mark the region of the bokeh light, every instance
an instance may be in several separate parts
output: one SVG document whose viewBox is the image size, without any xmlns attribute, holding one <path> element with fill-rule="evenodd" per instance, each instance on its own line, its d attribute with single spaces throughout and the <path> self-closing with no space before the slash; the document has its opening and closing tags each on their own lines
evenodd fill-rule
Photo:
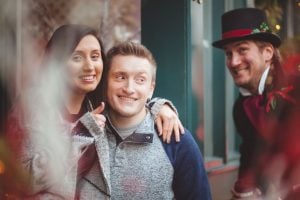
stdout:
<svg viewBox="0 0 300 200">
<path fill-rule="evenodd" d="M 5 171 L 5 165 L 1 159 L 0 161 L 0 175 L 4 173 Z"/>
</svg>

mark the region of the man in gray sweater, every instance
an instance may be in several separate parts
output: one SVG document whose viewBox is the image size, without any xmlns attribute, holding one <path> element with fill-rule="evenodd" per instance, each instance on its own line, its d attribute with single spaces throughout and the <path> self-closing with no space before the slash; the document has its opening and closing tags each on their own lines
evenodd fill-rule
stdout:
<svg viewBox="0 0 300 200">
<path fill-rule="evenodd" d="M 155 119 L 146 106 L 147 100 L 151 98 L 155 87 L 156 63 L 151 53 L 147 48 L 140 44 L 127 42 L 116 46 L 109 50 L 107 57 L 107 74 L 103 74 L 106 79 L 108 108 L 107 117 L 107 125 L 106 129 L 109 147 L 110 183 L 111 199 L 118 199 L 211 199 L 209 184 L 200 151 L 191 134 L 186 130 L 179 144 L 173 139 L 170 144 L 163 143 L 159 137 L 154 123 Z"/>
</svg>

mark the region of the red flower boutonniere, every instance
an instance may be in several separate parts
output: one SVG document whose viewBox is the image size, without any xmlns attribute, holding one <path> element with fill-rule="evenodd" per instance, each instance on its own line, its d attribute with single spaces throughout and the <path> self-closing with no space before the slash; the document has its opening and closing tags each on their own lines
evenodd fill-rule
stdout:
<svg viewBox="0 0 300 200">
<path fill-rule="evenodd" d="M 294 90 L 294 86 L 293 85 L 289 85 L 289 86 L 281 88 L 280 90 L 275 91 L 271 91 L 267 96 L 266 111 L 267 113 L 271 111 L 276 109 L 277 102 L 277 98 L 279 97 L 291 103 L 296 104 L 296 100 L 289 95 L 287 94 L 291 91 Z"/>
</svg>

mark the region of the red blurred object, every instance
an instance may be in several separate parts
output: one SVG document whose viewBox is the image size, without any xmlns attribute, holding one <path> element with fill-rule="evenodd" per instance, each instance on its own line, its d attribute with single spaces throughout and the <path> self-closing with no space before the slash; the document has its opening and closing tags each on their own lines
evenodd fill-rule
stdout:
<svg viewBox="0 0 300 200">
<path fill-rule="evenodd" d="M 290 74 L 299 75 L 300 77 L 300 54 L 293 54 L 289 55 L 285 58 L 283 63 L 283 67 L 288 74 Z"/>
</svg>

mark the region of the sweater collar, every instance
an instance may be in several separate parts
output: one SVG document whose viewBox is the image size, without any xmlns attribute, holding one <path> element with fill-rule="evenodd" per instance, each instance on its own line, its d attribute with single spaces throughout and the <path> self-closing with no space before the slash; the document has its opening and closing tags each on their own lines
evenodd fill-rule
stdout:
<svg viewBox="0 0 300 200">
<path fill-rule="evenodd" d="M 152 143 L 153 141 L 153 136 L 155 133 L 154 124 L 154 120 L 152 120 L 152 115 L 148 112 L 145 118 L 140 124 L 135 127 L 137 127 L 133 132 L 133 133 L 128 136 L 129 137 L 123 138 L 121 137 L 117 130 L 118 130 L 111 122 L 111 121 L 108 115 L 107 116 L 107 126 L 110 130 L 117 138 L 118 143 L 124 141 L 124 142 L 137 143 Z"/>
</svg>

